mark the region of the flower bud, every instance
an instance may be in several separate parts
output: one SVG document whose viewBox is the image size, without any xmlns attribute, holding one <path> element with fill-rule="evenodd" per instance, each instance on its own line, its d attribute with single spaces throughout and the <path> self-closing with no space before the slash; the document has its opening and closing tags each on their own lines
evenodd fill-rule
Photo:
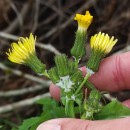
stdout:
<svg viewBox="0 0 130 130">
<path fill-rule="evenodd" d="M 99 102 L 101 98 L 101 96 L 100 92 L 96 90 L 92 90 L 90 93 L 88 101 L 88 106 L 92 108 L 98 108 Z"/>
<path fill-rule="evenodd" d="M 83 80 L 82 73 L 80 70 L 75 70 L 75 71 L 71 76 L 71 80 L 75 83 L 75 87 L 77 87 L 80 85 Z M 75 89 L 76 89 L 77 88 L 75 88 Z"/>
<path fill-rule="evenodd" d="M 57 55 L 55 58 L 55 63 L 57 68 L 58 74 L 60 77 L 64 76 L 69 75 L 70 71 L 68 60 L 66 55 L 64 54 L 60 55 Z"/>
<path fill-rule="evenodd" d="M 51 68 L 48 72 L 50 78 L 55 85 L 60 79 L 58 75 L 56 67 L 52 67 L 54 68 Z"/>
<path fill-rule="evenodd" d="M 84 55 L 85 57 L 86 51 L 85 45 L 86 41 L 86 32 L 82 32 L 78 31 L 76 32 L 76 36 L 75 40 L 74 45 L 71 50 L 71 55 L 75 57 L 77 59 L 81 59 Z"/>
</svg>

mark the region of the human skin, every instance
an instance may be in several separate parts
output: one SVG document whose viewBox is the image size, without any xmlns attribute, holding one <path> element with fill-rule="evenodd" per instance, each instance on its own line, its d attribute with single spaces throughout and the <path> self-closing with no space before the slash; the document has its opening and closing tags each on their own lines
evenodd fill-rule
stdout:
<svg viewBox="0 0 130 130">
<path fill-rule="evenodd" d="M 95 85 L 95 87 L 102 91 L 102 90 L 111 92 L 115 92 L 123 90 L 130 90 L 130 52 L 126 52 L 126 53 L 111 56 L 107 58 L 106 58 L 102 61 L 98 72 L 91 76 L 89 80 Z M 36 129 L 39 130 L 130 130 L 130 117 L 126 117 L 128 118 L 115 119 L 111 120 L 107 120 L 93 121 L 77 119 L 68 118 L 56 119 L 50 120 L 43 123 Z M 55 86 L 56 85 L 52 84 L 50 86 L 50 92 L 53 98 L 57 100 L 60 100 L 60 91 L 59 87 Z M 122 103 L 126 106 L 130 108 L 130 99 L 129 99 L 125 101 Z M 82 67 L 81 70 L 83 73 L 84 76 L 87 73 L 85 67 Z"/>
</svg>

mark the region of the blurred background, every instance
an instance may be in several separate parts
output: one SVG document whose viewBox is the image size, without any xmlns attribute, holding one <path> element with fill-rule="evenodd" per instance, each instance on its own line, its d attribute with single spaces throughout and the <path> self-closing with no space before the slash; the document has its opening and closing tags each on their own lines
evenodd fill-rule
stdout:
<svg viewBox="0 0 130 130">
<path fill-rule="evenodd" d="M 94 17 L 93 22 L 88 31 L 88 41 L 91 35 L 93 35 L 100 31 L 108 33 L 111 36 L 115 36 L 118 40 L 118 44 L 114 48 L 111 54 L 122 53 L 130 50 L 130 2 L 127 0 L 63 0 L 0 0 L 0 128 L 2 124 L 5 127 L 1 130 L 8 130 L 12 127 L 19 125 L 23 120 L 23 119 L 38 115 L 42 109 L 34 102 L 44 97 L 49 96 L 49 85 L 50 81 L 44 77 L 35 75 L 28 67 L 12 63 L 7 59 L 7 55 L 5 53 L 8 49 L 13 41 L 17 41 L 19 36 L 28 37 L 31 31 L 37 38 L 36 49 L 39 59 L 46 64 L 48 69 L 54 65 L 54 61 L 53 59 L 55 55 L 63 53 L 67 54 L 70 58 L 70 53 L 69 51 L 72 47 L 75 36 L 75 32 L 77 28 L 77 23 L 73 19 L 76 13 L 80 13 L 84 14 L 87 9 Z M 129 90 L 124 92 L 117 93 L 107 98 L 109 99 L 114 97 L 112 96 L 118 97 L 119 100 L 123 100 L 130 97 Z M 89 56 L 90 51 L 89 42 L 86 44 L 87 55 L 81 60 L 80 66 L 84 66 Z"/>
</svg>

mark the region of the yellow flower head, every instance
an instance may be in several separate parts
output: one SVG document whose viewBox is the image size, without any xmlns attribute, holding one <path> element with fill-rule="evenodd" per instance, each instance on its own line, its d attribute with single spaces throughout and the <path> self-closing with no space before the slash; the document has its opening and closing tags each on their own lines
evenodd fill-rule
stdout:
<svg viewBox="0 0 130 130">
<path fill-rule="evenodd" d="M 81 30 L 85 30 L 86 31 L 90 25 L 93 19 L 93 15 L 92 17 L 91 15 L 88 10 L 87 12 L 86 10 L 86 14 L 85 15 L 77 14 L 76 15 L 74 19 L 75 20 L 77 20 L 78 24 L 78 29 Z"/>
<path fill-rule="evenodd" d="M 101 61 L 104 57 L 107 54 L 111 51 L 113 47 L 116 43 L 119 40 L 115 39 L 114 39 L 113 35 L 111 38 L 107 35 L 109 34 L 105 34 L 100 32 L 99 33 L 94 35 L 95 36 L 92 36 L 90 40 L 91 48 L 92 51 L 91 52 L 90 57 L 88 61 L 86 67 L 87 65 L 87 72 L 91 73 L 89 74 L 93 74 L 93 73 L 98 71 Z"/>
<path fill-rule="evenodd" d="M 34 38 L 35 37 L 31 34 L 33 33 L 31 33 L 28 39 L 26 36 L 26 38 L 20 37 L 18 43 L 15 43 L 15 42 L 11 44 L 11 46 L 12 48 L 8 50 L 10 51 L 5 53 L 8 55 L 8 59 L 13 62 L 15 63 L 22 64 L 26 64 L 26 60 L 30 58 L 30 55 L 34 55 L 35 53 L 35 47 L 36 37 Z"/>
<path fill-rule="evenodd" d="M 108 54 L 112 49 L 114 45 L 115 45 L 118 40 L 116 39 L 114 39 L 113 35 L 111 38 L 107 35 L 109 34 L 105 34 L 100 32 L 99 33 L 94 35 L 93 37 L 92 35 L 90 42 L 92 50 L 93 51 L 94 51 L 98 53 L 98 52 L 103 54 L 104 55 Z"/>
</svg>

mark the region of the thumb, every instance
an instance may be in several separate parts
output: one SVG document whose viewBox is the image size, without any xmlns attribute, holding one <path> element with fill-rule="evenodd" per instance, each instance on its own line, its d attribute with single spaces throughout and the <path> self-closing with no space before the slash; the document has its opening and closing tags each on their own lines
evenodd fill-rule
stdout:
<svg viewBox="0 0 130 130">
<path fill-rule="evenodd" d="M 91 121 L 78 119 L 66 118 L 59 119 L 55 119 L 45 122 L 40 125 L 39 126 L 36 130 L 130 130 L 130 127 L 129 123 L 130 121 L 130 117 L 126 118 L 112 120 L 108 120 L 96 121 Z"/>
</svg>

